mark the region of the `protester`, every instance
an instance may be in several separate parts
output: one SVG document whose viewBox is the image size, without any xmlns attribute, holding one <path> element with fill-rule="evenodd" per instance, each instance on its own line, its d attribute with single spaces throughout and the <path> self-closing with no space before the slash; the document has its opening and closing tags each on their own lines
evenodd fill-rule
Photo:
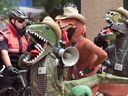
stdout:
<svg viewBox="0 0 128 96">
<path fill-rule="evenodd" d="M 65 7 L 64 9 L 64 13 L 63 15 L 59 15 L 54 19 L 58 20 L 56 21 L 59 25 L 62 30 L 62 43 L 66 46 L 64 47 L 72 46 L 76 47 L 78 49 L 80 57 L 79 60 L 75 66 L 70 67 L 67 73 L 67 80 L 73 79 L 72 78 L 72 76 L 74 73 L 75 79 L 79 79 L 84 77 L 89 76 L 96 73 L 96 70 L 99 65 L 104 61 L 107 56 L 107 53 L 103 50 L 95 45 L 92 41 L 85 37 L 86 32 L 85 19 L 81 14 L 79 14 L 77 9 L 73 7 Z"/>
<path fill-rule="evenodd" d="M 86 37 L 86 28 L 85 21 L 86 21 L 83 15 L 81 15 L 75 7 L 73 7 L 67 6 L 69 7 L 64 7 L 64 11 L 63 15 L 59 15 L 55 18 L 57 23 L 58 23 L 62 31 L 62 45 L 66 47 L 71 46 L 73 46 L 77 48 L 79 52 L 79 56 L 80 56 L 78 61 L 75 65 L 68 68 L 66 74 L 65 79 L 68 80 L 84 78 L 92 75 L 97 74 L 98 71 L 101 67 L 102 62 L 106 59 L 107 55 L 107 53 L 101 48 L 97 46 L 90 40 Z M 97 89 L 98 88 L 94 88 L 93 93 L 94 94 L 96 93 Z"/>
</svg>

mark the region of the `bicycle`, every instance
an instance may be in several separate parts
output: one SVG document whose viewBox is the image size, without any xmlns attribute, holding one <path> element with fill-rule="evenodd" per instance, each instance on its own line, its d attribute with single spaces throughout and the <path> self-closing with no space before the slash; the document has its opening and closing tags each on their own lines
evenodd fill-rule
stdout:
<svg viewBox="0 0 128 96">
<path fill-rule="evenodd" d="M 21 74 L 16 77 L 20 79 L 18 80 L 21 80 L 22 86 L 22 88 L 20 88 L 17 90 L 13 87 L 9 86 L 11 87 L 4 88 L 1 90 L 0 91 L 0 96 L 31 96 L 31 90 L 30 92 L 31 89 L 29 83 L 28 85 L 26 81 L 25 83 L 25 78 L 23 78 L 24 76 L 23 75 L 28 71 L 26 70 L 20 70 L 19 73 Z M 3 67 L 0 71 L 0 78 L 3 78 L 3 75 L 2 74 L 5 68 L 4 64 Z"/>
</svg>

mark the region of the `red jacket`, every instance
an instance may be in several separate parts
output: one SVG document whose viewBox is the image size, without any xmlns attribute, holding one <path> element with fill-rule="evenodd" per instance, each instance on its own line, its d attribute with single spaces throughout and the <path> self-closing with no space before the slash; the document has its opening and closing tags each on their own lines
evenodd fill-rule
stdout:
<svg viewBox="0 0 128 96">
<path fill-rule="evenodd" d="M 8 48 L 10 49 L 8 49 L 10 53 L 19 53 L 19 47 L 20 49 L 19 45 L 18 36 L 17 38 L 16 30 L 10 23 L 5 30 L 4 28 L 3 31 L 4 32 L 1 32 L 4 36 L 8 44 Z M 28 42 L 25 36 L 23 36 L 21 37 L 22 45 L 22 51 L 23 53 L 26 49 L 28 45 Z"/>
</svg>

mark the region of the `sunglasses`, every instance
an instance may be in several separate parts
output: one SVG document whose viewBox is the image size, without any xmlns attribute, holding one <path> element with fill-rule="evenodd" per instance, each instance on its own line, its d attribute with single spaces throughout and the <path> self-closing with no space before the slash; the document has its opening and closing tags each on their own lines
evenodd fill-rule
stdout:
<svg viewBox="0 0 128 96">
<path fill-rule="evenodd" d="M 18 19 L 18 22 L 21 23 L 25 22 L 25 19 Z"/>
</svg>

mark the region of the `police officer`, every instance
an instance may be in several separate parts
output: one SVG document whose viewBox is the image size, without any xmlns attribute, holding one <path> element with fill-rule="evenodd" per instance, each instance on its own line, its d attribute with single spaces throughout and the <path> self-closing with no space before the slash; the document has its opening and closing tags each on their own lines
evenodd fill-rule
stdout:
<svg viewBox="0 0 128 96">
<path fill-rule="evenodd" d="M 5 65 L 6 67 L 5 71 L 3 73 L 4 77 L 5 78 L 0 81 L 0 88 L 11 86 L 17 85 L 13 83 L 16 81 L 15 78 L 15 77 L 20 74 L 19 73 L 20 67 L 18 65 L 18 61 L 20 56 L 26 49 L 28 45 L 28 41 L 25 34 L 26 32 L 26 19 L 28 18 L 26 14 L 21 10 L 17 9 L 13 10 L 12 10 L 9 15 L 9 23 L 6 28 L 5 28 L 1 30 L 0 31 L 0 56 L 1 54 L 0 62 L 0 66 Z"/>
</svg>

